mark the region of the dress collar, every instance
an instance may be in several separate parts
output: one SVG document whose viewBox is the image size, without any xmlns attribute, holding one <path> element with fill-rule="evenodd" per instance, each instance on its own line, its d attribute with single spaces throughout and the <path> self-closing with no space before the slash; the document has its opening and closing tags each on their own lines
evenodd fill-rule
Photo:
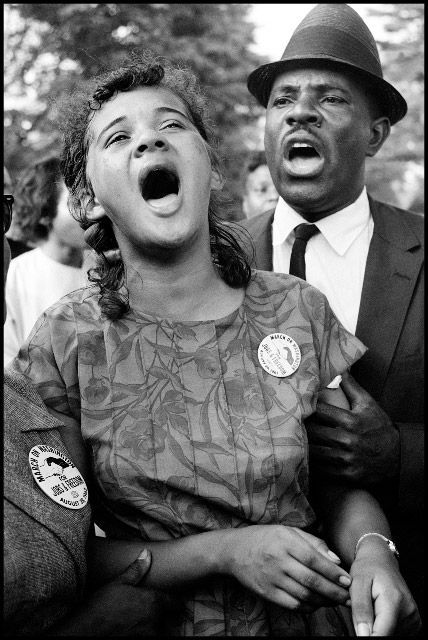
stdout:
<svg viewBox="0 0 428 640">
<path fill-rule="evenodd" d="M 320 220 L 316 223 L 322 234 L 333 249 L 340 255 L 344 255 L 352 243 L 367 224 L 370 218 L 370 207 L 365 186 L 359 197 L 351 204 L 343 209 Z M 283 244 L 296 226 L 307 221 L 283 200 L 279 198 L 272 226 L 272 238 L 273 246 L 279 246 Z"/>
</svg>

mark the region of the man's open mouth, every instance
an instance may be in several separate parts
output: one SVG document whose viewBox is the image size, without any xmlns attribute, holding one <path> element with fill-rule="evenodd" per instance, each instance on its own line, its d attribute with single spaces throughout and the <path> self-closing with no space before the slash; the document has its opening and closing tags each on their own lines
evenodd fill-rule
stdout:
<svg viewBox="0 0 428 640">
<path fill-rule="evenodd" d="M 288 159 L 292 162 L 296 160 L 302 159 L 303 161 L 309 159 L 319 159 L 320 155 L 312 145 L 305 143 L 294 143 L 288 153 Z"/>
<path fill-rule="evenodd" d="M 286 159 L 290 174 L 297 177 L 310 177 L 318 173 L 321 169 L 324 163 L 324 160 L 316 148 L 309 143 L 303 142 L 293 142 L 289 147 L 286 153 Z"/>
<path fill-rule="evenodd" d="M 174 196 L 178 194 L 180 185 L 178 177 L 173 170 L 162 168 L 157 168 L 150 170 L 143 180 L 141 187 L 141 192 L 145 201 L 161 200 L 169 196 Z"/>
</svg>

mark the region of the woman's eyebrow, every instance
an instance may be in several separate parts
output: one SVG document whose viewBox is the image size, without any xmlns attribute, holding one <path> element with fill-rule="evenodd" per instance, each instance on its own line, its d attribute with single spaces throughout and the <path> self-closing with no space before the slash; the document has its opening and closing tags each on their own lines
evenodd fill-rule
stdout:
<svg viewBox="0 0 428 640">
<path fill-rule="evenodd" d="M 126 116 L 120 116 L 112 121 L 107 125 L 102 130 L 98 136 L 97 138 L 97 142 L 99 141 L 101 137 L 105 132 L 116 124 L 125 120 L 126 118 Z"/>
<path fill-rule="evenodd" d="M 162 106 L 157 108 L 156 109 L 157 112 L 172 112 L 182 116 L 189 120 L 191 122 L 190 118 L 184 110 L 182 111 L 179 110 L 171 107 L 166 106 Z"/>
</svg>

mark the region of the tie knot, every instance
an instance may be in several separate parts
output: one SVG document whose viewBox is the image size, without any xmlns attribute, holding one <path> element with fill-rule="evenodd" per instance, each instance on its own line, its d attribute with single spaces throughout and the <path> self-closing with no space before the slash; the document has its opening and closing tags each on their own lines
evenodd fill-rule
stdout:
<svg viewBox="0 0 428 640">
<path fill-rule="evenodd" d="M 311 237 L 320 232 L 319 228 L 316 225 L 303 223 L 297 226 L 294 230 L 296 239 L 298 238 L 307 242 Z"/>
</svg>

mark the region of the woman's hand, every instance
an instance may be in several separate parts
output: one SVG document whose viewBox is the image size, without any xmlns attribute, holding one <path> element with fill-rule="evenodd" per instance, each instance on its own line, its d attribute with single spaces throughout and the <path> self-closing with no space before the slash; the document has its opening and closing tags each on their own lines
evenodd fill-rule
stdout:
<svg viewBox="0 0 428 640">
<path fill-rule="evenodd" d="M 421 621 L 416 604 L 399 570 L 398 562 L 383 540 L 374 536 L 370 536 L 362 541 L 350 570 L 352 578 L 352 584 L 350 588 L 353 621 L 357 636 L 401 636 L 414 635 L 421 629 Z"/>
<path fill-rule="evenodd" d="M 275 525 L 257 525 L 230 531 L 225 542 L 222 571 L 237 578 L 242 584 L 260 596 L 283 607 L 304 612 L 310 612 L 322 606 L 331 606 L 347 603 L 349 599 L 349 587 L 351 580 L 348 573 L 339 566 L 340 560 L 321 539 L 294 527 Z"/>
</svg>

